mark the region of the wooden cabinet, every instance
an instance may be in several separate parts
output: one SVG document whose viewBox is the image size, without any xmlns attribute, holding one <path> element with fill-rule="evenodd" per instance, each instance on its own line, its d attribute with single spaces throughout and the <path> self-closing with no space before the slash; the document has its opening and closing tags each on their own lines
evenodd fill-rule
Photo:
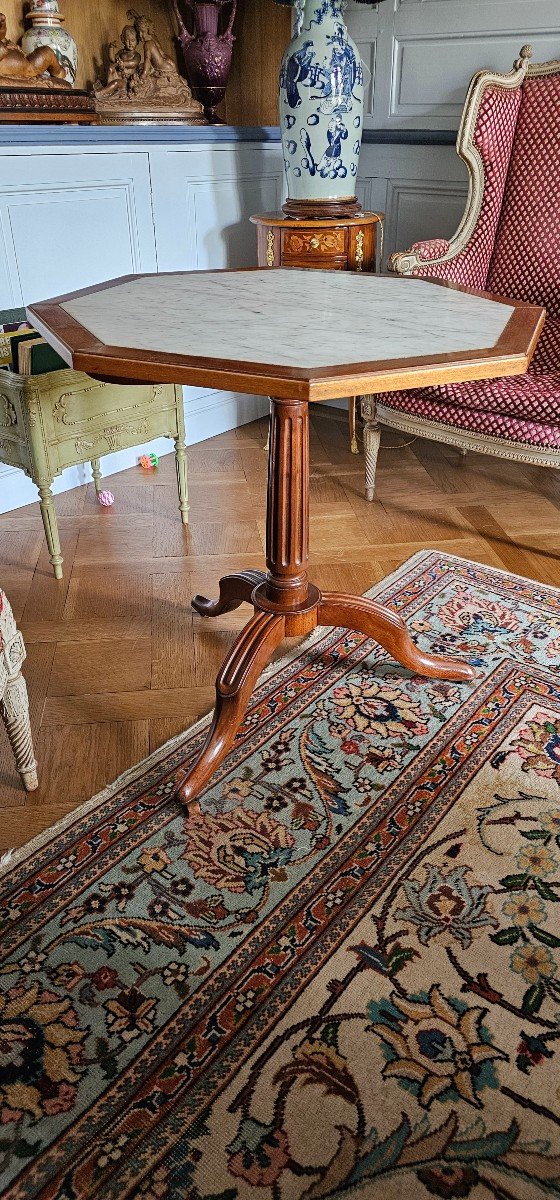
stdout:
<svg viewBox="0 0 560 1200">
<path fill-rule="evenodd" d="M 258 262 L 260 266 L 276 267 L 287 266 L 329 270 L 375 271 L 379 230 L 379 244 L 382 249 L 383 213 L 363 213 L 356 217 L 340 219 L 293 220 L 280 214 L 266 213 L 250 218 L 257 227 Z"/>
</svg>

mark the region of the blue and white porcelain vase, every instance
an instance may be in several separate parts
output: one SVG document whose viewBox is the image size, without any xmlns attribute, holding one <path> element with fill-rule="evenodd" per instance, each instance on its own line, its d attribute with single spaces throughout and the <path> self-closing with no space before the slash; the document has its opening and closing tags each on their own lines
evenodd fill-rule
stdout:
<svg viewBox="0 0 560 1200">
<path fill-rule="evenodd" d="M 64 17 L 60 14 L 58 0 L 29 0 L 24 19 L 30 23 L 20 43 L 26 56 L 40 46 L 49 46 L 54 52 L 59 62 L 64 68 L 66 81 L 73 86 L 76 80 L 78 57 L 77 45 L 71 34 L 63 28 Z"/>
<path fill-rule="evenodd" d="M 290 217 L 354 215 L 360 208 L 355 192 L 362 133 L 364 93 L 363 69 L 358 49 L 349 36 L 343 17 L 344 0 L 297 0 L 298 29 L 283 57 L 280 80 L 280 121 L 288 194 L 284 210 Z"/>
</svg>

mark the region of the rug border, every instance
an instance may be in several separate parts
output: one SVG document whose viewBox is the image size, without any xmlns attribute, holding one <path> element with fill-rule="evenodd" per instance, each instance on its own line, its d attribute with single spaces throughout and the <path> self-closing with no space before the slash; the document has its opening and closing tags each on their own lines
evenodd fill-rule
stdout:
<svg viewBox="0 0 560 1200">
<path fill-rule="evenodd" d="M 156 750 L 123 773 L 93 797 L 79 806 L 21 846 L 0 854 L 0 880 L 2 880 L 34 853 L 109 799 L 125 786 L 131 783 L 148 769 L 154 766 L 182 742 L 189 743 L 210 721 L 213 708 L 185 731 L 174 736 Z M 431 548 L 418 551 L 405 560 L 401 565 L 377 582 L 363 594 L 373 598 L 389 584 L 393 583 L 413 565 L 435 554 L 442 560 L 467 564 L 529 583 L 546 591 L 559 592 L 558 588 L 509 571 Z M 318 626 L 309 636 L 267 667 L 260 677 L 259 686 L 281 671 L 305 650 L 323 638 L 328 630 L 326 626 Z"/>
</svg>

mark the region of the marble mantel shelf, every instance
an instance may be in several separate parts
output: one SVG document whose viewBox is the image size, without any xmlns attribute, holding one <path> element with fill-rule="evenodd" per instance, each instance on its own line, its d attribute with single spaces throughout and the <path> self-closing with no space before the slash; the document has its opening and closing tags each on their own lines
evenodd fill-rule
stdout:
<svg viewBox="0 0 560 1200">
<path fill-rule="evenodd" d="M 280 143 L 279 127 L 209 126 L 205 127 L 173 126 L 142 127 L 126 126 L 35 126 L 19 124 L 0 127 L 0 148 L 15 148 L 60 146 L 76 147 L 126 145 L 140 146 L 159 145 L 213 145 L 237 143 Z M 453 145 L 457 136 L 453 131 L 399 130 L 379 130 L 365 129 L 363 139 L 365 145 Z"/>
</svg>

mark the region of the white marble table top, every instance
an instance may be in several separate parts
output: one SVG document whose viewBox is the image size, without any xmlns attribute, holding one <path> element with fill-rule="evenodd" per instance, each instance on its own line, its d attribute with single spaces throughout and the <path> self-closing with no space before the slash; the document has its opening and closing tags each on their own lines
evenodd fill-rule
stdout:
<svg viewBox="0 0 560 1200">
<path fill-rule="evenodd" d="M 496 345 L 514 310 L 509 305 L 456 291 L 427 281 L 352 273 L 291 269 L 271 271 L 205 272 L 139 277 L 68 300 L 60 306 L 97 339 L 109 346 L 286 367 L 313 369 L 488 349 Z"/>
</svg>

